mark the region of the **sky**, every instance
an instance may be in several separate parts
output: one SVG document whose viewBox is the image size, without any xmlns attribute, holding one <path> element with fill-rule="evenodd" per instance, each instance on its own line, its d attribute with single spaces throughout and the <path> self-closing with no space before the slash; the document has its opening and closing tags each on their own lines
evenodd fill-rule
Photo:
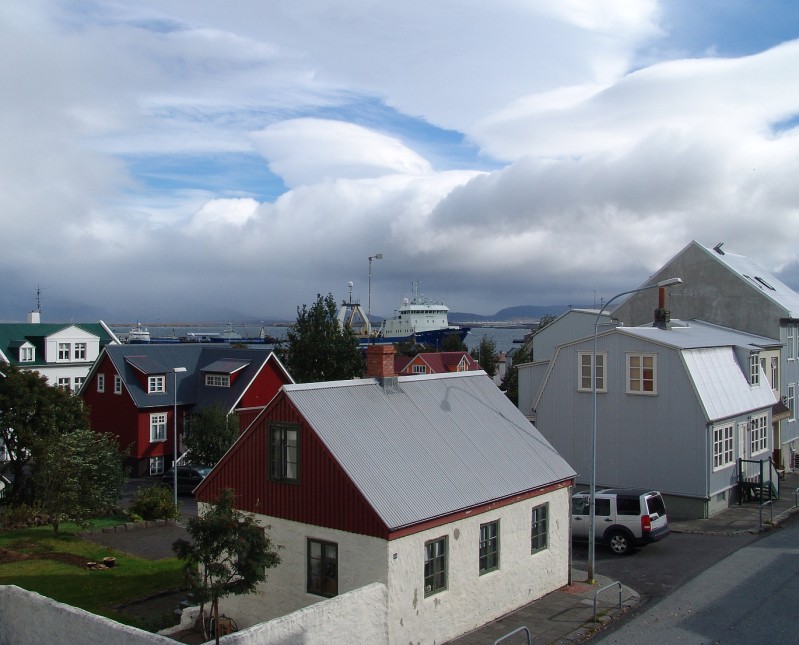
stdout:
<svg viewBox="0 0 799 645">
<path fill-rule="evenodd" d="M 379 316 L 390 316 L 418 280 L 421 292 L 457 311 L 488 315 L 514 305 L 591 305 L 642 283 L 692 240 L 751 257 L 799 291 L 799 4 L 792 0 L 404 0 L 229 0 L 28 0 L 0 4 L 0 214 L 6 242 L 0 256 L 0 320 L 22 321 L 41 295 L 42 320 L 171 321 L 294 319 L 298 308 L 329 292 L 342 301 L 350 292 Z"/>
</svg>

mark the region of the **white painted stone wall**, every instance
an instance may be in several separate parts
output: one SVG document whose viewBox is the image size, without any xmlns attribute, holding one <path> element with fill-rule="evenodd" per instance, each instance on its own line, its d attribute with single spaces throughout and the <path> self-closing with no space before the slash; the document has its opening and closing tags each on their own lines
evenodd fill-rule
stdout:
<svg viewBox="0 0 799 645">
<path fill-rule="evenodd" d="M 389 567 L 389 643 L 440 643 L 472 630 L 538 598 L 568 583 L 569 560 L 569 488 L 549 493 L 390 542 Z M 424 598 L 424 542 L 448 535 L 448 585 L 446 590 Z M 500 520 L 500 568 L 480 576 L 478 562 L 480 524 Z M 531 555 L 531 508 L 549 502 L 549 548 Z"/>
<path fill-rule="evenodd" d="M 56 601 L 12 585 L 0 586 L 0 645 L 40 645 L 48 643 L 79 643 L 83 645 L 174 645 L 175 641 L 165 637 L 140 630 Z"/>
<path fill-rule="evenodd" d="M 268 533 L 274 544 L 283 546 L 279 551 L 281 565 L 267 571 L 267 580 L 259 588 L 257 594 L 220 599 L 220 611 L 235 619 L 240 628 L 248 627 L 295 611 L 327 599 L 324 596 L 306 593 L 307 539 L 311 538 L 336 543 L 338 547 L 339 576 L 338 587 L 339 595 L 376 582 L 386 584 L 386 540 L 332 529 L 307 525 L 274 517 L 255 516 L 262 526 L 270 526 Z"/>
</svg>

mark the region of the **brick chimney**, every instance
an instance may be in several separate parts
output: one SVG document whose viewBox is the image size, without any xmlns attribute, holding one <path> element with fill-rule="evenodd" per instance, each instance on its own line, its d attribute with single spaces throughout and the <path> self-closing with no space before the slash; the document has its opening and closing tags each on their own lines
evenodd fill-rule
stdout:
<svg viewBox="0 0 799 645">
<path fill-rule="evenodd" d="M 381 379 L 395 377 L 394 360 L 395 350 L 393 344 L 369 344 L 367 350 L 367 361 L 366 376 Z"/>
</svg>

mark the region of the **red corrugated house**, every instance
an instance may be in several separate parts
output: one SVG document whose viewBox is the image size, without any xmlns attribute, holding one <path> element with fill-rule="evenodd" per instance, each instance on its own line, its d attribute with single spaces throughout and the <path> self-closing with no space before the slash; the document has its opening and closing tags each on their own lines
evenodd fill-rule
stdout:
<svg viewBox="0 0 799 645">
<path fill-rule="evenodd" d="M 177 409 L 177 425 L 179 434 L 190 415 L 212 405 L 219 405 L 228 413 L 237 413 L 242 428 L 247 426 L 284 385 L 294 382 L 275 354 L 262 349 L 246 349 L 192 344 L 154 345 L 109 345 L 104 349 L 88 376 L 79 393 L 89 406 L 91 427 L 96 431 L 111 433 L 119 437 L 120 445 L 130 450 L 129 461 L 133 476 L 159 475 L 172 465 L 173 457 L 174 410 Z"/>
<path fill-rule="evenodd" d="M 377 582 L 387 586 L 385 607 L 335 607 L 337 612 L 381 611 L 373 620 L 389 625 L 384 643 L 444 642 L 484 624 L 569 582 L 569 495 L 575 472 L 482 371 L 427 375 L 394 376 L 392 346 L 370 345 L 367 361 L 370 378 L 284 386 L 194 492 L 201 505 L 214 500 L 224 488 L 233 489 L 238 509 L 252 513 L 280 546 L 281 563 L 255 595 L 225 598 L 220 608 L 243 628 L 284 615 L 312 604 Z M 359 642 L 359 633 L 341 634 L 341 642 Z"/>
<path fill-rule="evenodd" d="M 420 353 L 411 358 L 399 356 L 394 359 L 394 366 L 397 374 L 439 374 L 457 372 L 480 370 L 480 366 L 468 352 L 461 351 L 453 352 L 431 352 Z"/>
</svg>

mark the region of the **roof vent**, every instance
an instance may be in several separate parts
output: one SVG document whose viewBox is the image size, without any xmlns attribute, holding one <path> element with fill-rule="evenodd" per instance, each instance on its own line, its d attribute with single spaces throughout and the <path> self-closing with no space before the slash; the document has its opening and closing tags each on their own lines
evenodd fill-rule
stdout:
<svg viewBox="0 0 799 645">
<path fill-rule="evenodd" d="M 393 393 L 400 392 L 399 381 L 397 376 L 377 378 L 378 383 L 386 393 Z"/>
</svg>

